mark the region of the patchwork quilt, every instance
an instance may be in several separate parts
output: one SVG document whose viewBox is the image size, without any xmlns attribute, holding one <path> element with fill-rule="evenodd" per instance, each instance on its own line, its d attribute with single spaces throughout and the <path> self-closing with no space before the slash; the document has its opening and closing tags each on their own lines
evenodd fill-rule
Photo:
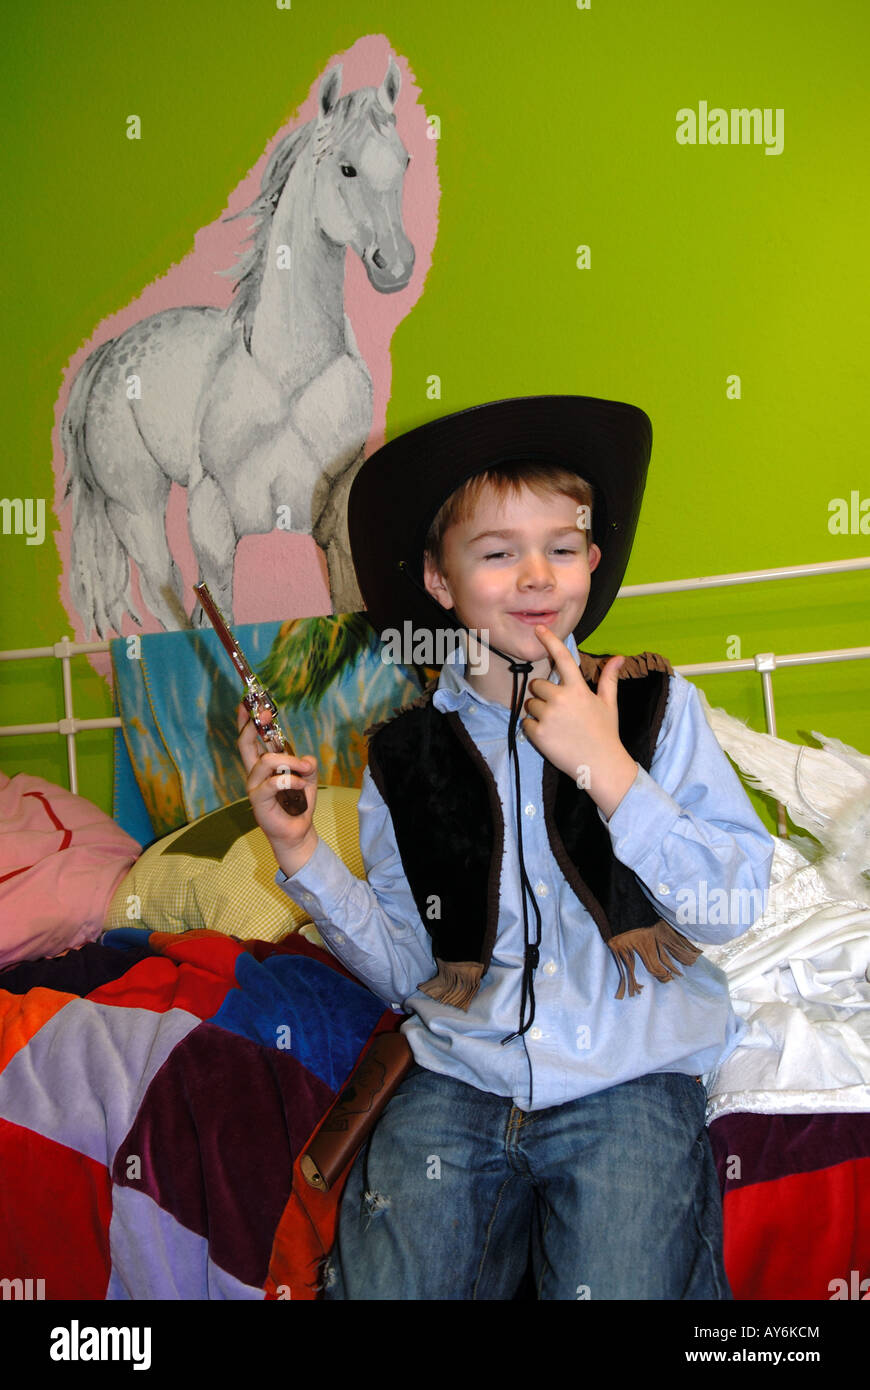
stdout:
<svg viewBox="0 0 870 1390">
<path fill-rule="evenodd" d="M 334 957 L 303 938 L 241 942 L 205 930 L 176 935 L 121 929 L 56 959 L 28 963 L 0 972 L 0 1279 L 32 1279 L 46 1299 L 315 1299 L 320 1261 L 333 1243 L 338 1206 L 347 1172 L 328 1194 L 309 1188 L 299 1171 L 299 1157 L 375 1033 L 397 1029 L 403 1018 L 357 982 Z"/>
<path fill-rule="evenodd" d="M 25 963 L 0 972 L 0 1281 L 19 1281 L 48 1300 L 183 1299 L 316 1299 L 322 1258 L 332 1247 L 346 1172 L 328 1194 L 310 1188 L 300 1173 L 300 1156 L 375 1034 L 396 1030 L 403 1021 L 322 948 L 294 934 L 277 943 L 237 940 L 207 930 L 168 935 L 124 927 L 57 958 Z M 780 1115 L 734 1113 L 714 1119 L 709 1129 L 724 1194 L 725 1261 L 735 1300 L 870 1298 L 870 1114 Z"/>
<path fill-rule="evenodd" d="M 833 1301 L 870 1299 L 870 1113 L 764 1114 L 737 1112 L 713 1120 L 709 1130 L 723 1194 L 724 1261 L 730 1285 L 736 1300 L 788 1300 Z"/>
</svg>

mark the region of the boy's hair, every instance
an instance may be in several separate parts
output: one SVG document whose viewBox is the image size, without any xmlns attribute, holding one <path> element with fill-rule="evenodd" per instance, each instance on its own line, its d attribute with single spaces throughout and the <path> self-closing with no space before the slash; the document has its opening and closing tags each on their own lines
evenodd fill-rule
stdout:
<svg viewBox="0 0 870 1390">
<path fill-rule="evenodd" d="M 557 494 L 567 495 L 578 504 L 588 508 L 586 525 L 582 527 L 586 538 L 587 549 L 593 543 L 592 518 L 594 490 L 588 482 L 572 471 L 557 465 L 533 460 L 526 460 L 514 465 L 498 465 L 473 476 L 453 492 L 443 504 L 430 525 L 424 545 L 424 553 L 429 555 L 438 570 L 443 565 L 443 542 L 446 531 L 452 526 L 470 519 L 485 486 L 491 486 L 501 500 L 511 494 L 518 495 L 524 484 L 541 497 Z"/>
</svg>

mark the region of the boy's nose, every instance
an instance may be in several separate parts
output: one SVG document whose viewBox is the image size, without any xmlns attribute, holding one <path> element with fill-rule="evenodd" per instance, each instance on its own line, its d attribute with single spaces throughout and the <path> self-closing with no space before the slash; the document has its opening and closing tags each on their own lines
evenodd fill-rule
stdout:
<svg viewBox="0 0 870 1390">
<path fill-rule="evenodd" d="M 543 584 L 552 585 L 553 581 L 553 571 L 548 559 L 542 554 L 529 554 L 524 557 L 520 569 L 518 582 L 521 587 L 529 585 L 539 586 Z"/>
</svg>

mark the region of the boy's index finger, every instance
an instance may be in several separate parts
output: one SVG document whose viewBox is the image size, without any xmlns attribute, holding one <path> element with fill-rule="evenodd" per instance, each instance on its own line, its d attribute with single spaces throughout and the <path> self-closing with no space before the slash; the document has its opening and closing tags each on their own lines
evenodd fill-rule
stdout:
<svg viewBox="0 0 870 1390">
<path fill-rule="evenodd" d="M 552 659 L 557 672 L 563 685 L 573 684 L 582 679 L 579 666 L 564 643 L 545 625 L 537 625 L 533 630 Z"/>
</svg>

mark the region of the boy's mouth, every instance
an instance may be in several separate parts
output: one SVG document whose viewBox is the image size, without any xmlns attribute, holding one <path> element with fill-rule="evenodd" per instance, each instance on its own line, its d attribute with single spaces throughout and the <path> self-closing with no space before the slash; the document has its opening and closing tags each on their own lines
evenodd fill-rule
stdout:
<svg viewBox="0 0 870 1390">
<path fill-rule="evenodd" d="M 548 625 L 557 616 L 558 610 L 521 610 L 512 612 L 508 615 L 529 625 L 534 626 L 539 624 Z"/>
</svg>

